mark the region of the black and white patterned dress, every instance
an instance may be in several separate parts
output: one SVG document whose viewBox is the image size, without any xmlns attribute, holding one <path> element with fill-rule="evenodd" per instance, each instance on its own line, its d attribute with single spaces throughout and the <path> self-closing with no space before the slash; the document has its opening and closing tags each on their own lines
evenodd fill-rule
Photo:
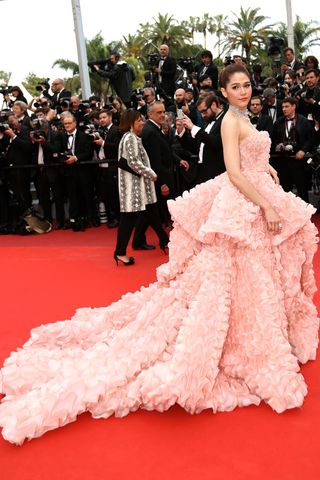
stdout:
<svg viewBox="0 0 320 480">
<path fill-rule="evenodd" d="M 132 132 L 127 132 L 122 138 L 119 147 L 119 158 L 124 157 L 131 168 L 141 176 L 137 176 L 119 168 L 119 175 L 118 180 L 119 186 L 120 212 L 137 212 L 145 210 L 148 204 L 156 203 L 157 199 L 153 180 L 157 175 L 151 168 L 148 156 L 142 144 L 141 139 Z"/>
</svg>

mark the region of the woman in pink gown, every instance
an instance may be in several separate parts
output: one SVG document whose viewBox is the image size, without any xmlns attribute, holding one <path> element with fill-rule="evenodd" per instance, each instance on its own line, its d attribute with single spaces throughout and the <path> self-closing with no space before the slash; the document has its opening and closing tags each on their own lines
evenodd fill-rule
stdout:
<svg viewBox="0 0 320 480">
<path fill-rule="evenodd" d="M 237 64 L 228 66 L 221 74 L 221 91 L 229 99 L 230 107 L 223 120 L 222 133 L 227 172 L 195 188 L 169 204 L 175 227 L 171 233 L 169 261 L 157 269 L 157 281 L 135 293 L 129 293 L 106 308 L 82 308 L 69 320 L 41 326 L 32 330 L 30 339 L 22 348 L 10 355 L 1 371 L 1 390 L 5 395 L 0 406 L 0 423 L 4 439 L 17 444 L 75 420 L 78 414 L 89 410 L 94 418 L 125 415 L 140 408 L 163 411 L 176 403 L 191 413 L 198 413 L 207 408 L 217 411 L 229 411 L 238 406 L 257 405 L 263 400 L 279 413 L 302 405 L 307 388 L 298 365 L 315 358 L 318 341 L 318 318 L 312 299 L 315 289 L 312 261 L 317 245 L 316 227 L 309 220 L 315 209 L 291 193 L 285 193 L 279 185 L 276 173 L 268 164 L 270 144 L 269 134 L 253 129 L 246 115 L 246 106 L 251 96 L 251 86 L 247 71 Z"/>
</svg>

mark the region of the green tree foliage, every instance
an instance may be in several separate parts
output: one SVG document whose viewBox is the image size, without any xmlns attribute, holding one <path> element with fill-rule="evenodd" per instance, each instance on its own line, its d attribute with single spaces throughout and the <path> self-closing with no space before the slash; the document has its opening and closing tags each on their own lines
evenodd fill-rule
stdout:
<svg viewBox="0 0 320 480">
<path fill-rule="evenodd" d="M 0 70 L 0 85 L 2 85 L 7 86 L 10 79 L 11 72 L 6 72 L 2 70 Z"/>
<path fill-rule="evenodd" d="M 313 20 L 307 22 L 303 22 L 299 16 L 296 16 L 296 20 L 294 24 L 294 36 L 295 52 L 298 57 L 302 57 L 306 56 L 308 52 L 310 52 L 313 47 L 320 45 L 320 26 L 319 22 Z M 284 43 L 287 47 L 287 26 L 285 23 L 281 22 L 278 29 L 275 33 L 277 37 L 284 39 Z"/>
<path fill-rule="evenodd" d="M 46 78 L 40 77 L 35 74 L 36 73 L 30 72 L 22 83 L 23 85 L 30 94 L 34 97 L 38 97 L 40 92 L 36 90 L 36 86 L 40 83 L 47 80 Z"/>
</svg>

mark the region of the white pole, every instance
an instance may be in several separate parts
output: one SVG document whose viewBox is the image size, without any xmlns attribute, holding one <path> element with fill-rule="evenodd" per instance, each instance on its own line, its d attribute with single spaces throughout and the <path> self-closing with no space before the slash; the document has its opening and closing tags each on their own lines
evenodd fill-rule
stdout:
<svg viewBox="0 0 320 480">
<path fill-rule="evenodd" d="M 292 11 L 291 0 L 286 0 L 287 20 L 287 30 L 288 46 L 294 50 L 294 32 L 293 28 Z"/>
<path fill-rule="evenodd" d="M 76 39 L 78 56 L 79 66 L 79 70 L 82 93 L 82 99 L 87 99 L 90 97 L 91 93 L 90 79 L 88 70 L 86 49 L 85 44 L 85 40 L 83 30 L 81 14 L 80 0 L 71 0 L 74 20 L 74 24 Z"/>
</svg>

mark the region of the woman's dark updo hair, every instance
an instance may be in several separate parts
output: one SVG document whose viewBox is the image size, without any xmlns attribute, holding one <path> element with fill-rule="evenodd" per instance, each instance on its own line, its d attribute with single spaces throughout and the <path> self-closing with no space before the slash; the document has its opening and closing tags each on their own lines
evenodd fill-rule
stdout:
<svg viewBox="0 0 320 480">
<path fill-rule="evenodd" d="M 245 66 L 238 64 L 234 63 L 225 67 L 221 72 L 219 78 L 219 82 L 220 88 L 226 88 L 227 85 L 230 81 L 231 76 L 236 73 L 244 73 L 248 78 L 250 81 L 250 75 L 248 71 Z"/>
</svg>

